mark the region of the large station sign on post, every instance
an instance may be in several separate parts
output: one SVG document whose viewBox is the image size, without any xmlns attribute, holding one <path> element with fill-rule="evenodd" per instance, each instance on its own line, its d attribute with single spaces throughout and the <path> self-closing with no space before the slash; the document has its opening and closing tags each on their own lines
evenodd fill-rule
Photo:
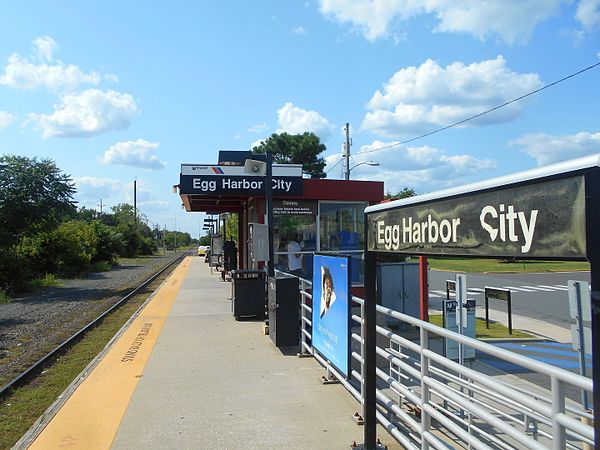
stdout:
<svg viewBox="0 0 600 450">
<path fill-rule="evenodd" d="M 201 165 L 183 164 L 181 168 L 179 190 L 181 194 L 189 194 L 219 196 L 260 196 L 265 194 L 265 176 L 246 174 L 243 166 L 209 165 Z M 301 173 L 301 169 L 295 166 L 287 167 L 283 165 L 273 165 L 272 190 L 274 195 L 299 196 L 303 194 L 303 185 Z"/>
<path fill-rule="evenodd" d="M 365 400 L 365 448 L 375 448 L 376 404 L 375 342 L 376 334 L 376 270 L 378 255 L 389 253 L 412 255 L 565 260 L 588 260 L 591 265 L 593 348 L 600 349 L 600 155 L 591 156 L 465 186 L 368 207 L 365 211 L 365 239 L 367 246 L 365 257 L 365 289 L 366 293 L 365 316 L 366 337 Z M 600 363 L 593 366 L 594 392 L 594 411 L 600 411 Z M 600 447 L 600 420 L 594 420 L 595 442 Z"/>
<path fill-rule="evenodd" d="M 369 213 L 368 251 L 405 253 L 425 255 L 448 255 L 498 257 L 584 259 L 586 254 L 585 219 L 585 192 L 583 175 L 568 178 L 544 181 L 532 184 L 493 190 L 455 198 L 435 200 L 421 204 L 402 206 Z"/>
</svg>

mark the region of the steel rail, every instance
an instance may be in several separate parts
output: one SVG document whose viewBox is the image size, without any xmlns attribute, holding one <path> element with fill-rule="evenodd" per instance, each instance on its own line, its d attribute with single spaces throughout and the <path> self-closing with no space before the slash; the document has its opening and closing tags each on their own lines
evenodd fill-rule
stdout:
<svg viewBox="0 0 600 450">
<path fill-rule="evenodd" d="M 7 396 L 14 388 L 18 387 L 40 372 L 44 367 L 48 366 L 51 361 L 74 345 L 89 331 L 101 323 L 104 318 L 105 318 L 125 303 L 132 297 L 154 280 L 174 264 L 180 261 L 186 256 L 191 254 L 188 250 L 171 261 L 157 272 L 150 277 L 103 313 L 60 344 L 0 389 L 0 398 Z"/>
</svg>

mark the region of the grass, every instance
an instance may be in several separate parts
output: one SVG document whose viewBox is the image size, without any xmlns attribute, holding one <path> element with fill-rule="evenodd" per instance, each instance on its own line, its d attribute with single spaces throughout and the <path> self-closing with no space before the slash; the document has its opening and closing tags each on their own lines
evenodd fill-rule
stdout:
<svg viewBox="0 0 600 450">
<path fill-rule="evenodd" d="M 111 263 L 102 261 L 103 262 L 97 262 L 92 265 L 90 269 L 91 272 L 104 272 L 109 271 L 111 270 L 113 266 Z"/>
<path fill-rule="evenodd" d="M 33 290 L 43 287 L 54 287 L 61 286 L 61 282 L 59 278 L 54 274 L 46 273 L 44 277 L 31 281 L 30 288 Z"/>
<path fill-rule="evenodd" d="M 542 272 L 575 271 L 590 271 L 590 264 L 586 262 L 568 261 L 513 261 L 490 259 L 474 259 L 452 258 L 433 258 L 428 258 L 429 267 L 432 269 L 475 273 L 498 272 L 518 273 L 533 272 L 537 273 Z"/>
<path fill-rule="evenodd" d="M 476 318 L 476 322 L 475 337 L 478 339 L 487 339 L 510 338 L 533 338 L 534 336 L 513 328 L 513 333 L 509 335 L 509 331 L 507 327 L 498 322 L 490 321 L 489 329 L 486 329 L 485 320 L 480 318 Z M 442 314 L 437 315 L 429 315 L 429 323 L 442 327 Z"/>
<path fill-rule="evenodd" d="M 16 389 L 3 399 L 0 405 L 0 449 L 10 449 L 88 364 L 104 347 L 146 299 L 151 292 L 158 287 L 167 274 L 163 276 L 156 280 L 148 287 L 108 317 L 98 326 L 87 333 L 83 339 L 66 353 L 58 358 L 55 363 L 27 385 Z"/>
<path fill-rule="evenodd" d="M 0 289 L 0 303 L 8 303 L 12 300 L 11 298 L 4 290 Z"/>
</svg>

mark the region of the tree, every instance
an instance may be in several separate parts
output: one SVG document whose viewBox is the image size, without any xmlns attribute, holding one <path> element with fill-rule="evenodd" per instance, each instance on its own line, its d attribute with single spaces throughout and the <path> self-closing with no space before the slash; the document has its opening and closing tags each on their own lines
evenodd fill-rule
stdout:
<svg viewBox="0 0 600 450">
<path fill-rule="evenodd" d="M 73 197 L 75 190 L 72 180 L 68 175 L 62 173 L 51 159 L 41 159 L 10 155 L 0 156 L 0 246 L 7 248 L 16 246 L 25 236 L 32 236 L 41 231 L 49 231 L 57 227 L 63 217 L 75 211 L 75 203 Z"/>
<path fill-rule="evenodd" d="M 317 156 L 326 150 L 326 146 L 320 142 L 320 138 L 313 133 L 306 132 L 302 134 L 292 135 L 284 132 L 280 134 L 273 134 L 259 145 L 251 150 L 256 154 L 268 151 L 272 153 L 274 162 L 280 163 L 301 164 L 303 168 L 303 173 L 308 175 L 312 178 L 326 178 L 324 168 L 326 164 L 324 158 Z"/>
<path fill-rule="evenodd" d="M 238 213 L 228 213 L 225 220 L 224 227 L 224 233 L 227 240 L 233 240 L 239 248 L 238 229 Z"/>
<path fill-rule="evenodd" d="M 391 194 L 390 192 L 387 193 L 384 198 L 388 200 L 394 200 L 411 197 L 415 196 L 416 194 L 415 190 L 411 188 L 406 187 L 402 189 L 402 190 L 395 194 Z"/>
</svg>

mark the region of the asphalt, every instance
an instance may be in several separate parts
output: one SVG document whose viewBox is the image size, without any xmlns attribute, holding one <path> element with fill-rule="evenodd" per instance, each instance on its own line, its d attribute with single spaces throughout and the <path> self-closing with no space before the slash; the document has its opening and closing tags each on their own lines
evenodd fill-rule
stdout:
<svg viewBox="0 0 600 450">
<path fill-rule="evenodd" d="M 146 310 L 124 331 L 83 379 L 62 396 L 64 400 L 54 406 L 29 434 L 38 448 L 188 449 L 344 449 L 363 441 L 363 428 L 354 422 L 353 416 L 360 406 L 341 385 L 323 385 L 320 380 L 325 371 L 313 358 L 297 358 L 295 353 L 278 349 L 264 333 L 262 321 L 235 321 L 230 310 L 230 283 L 220 281 L 220 275 L 210 271 L 203 258 L 191 257 L 181 264 L 187 265 L 179 280 L 168 278 L 160 289 L 170 288 L 175 291 L 160 301 L 160 292 L 145 308 L 150 308 L 155 301 L 164 302 L 161 308 L 144 316 Z M 111 360 L 111 352 L 117 351 L 113 364 L 121 366 L 141 333 L 144 329 L 145 345 L 141 345 L 135 360 L 139 370 L 127 374 L 102 367 L 102 362 Z M 115 407 L 113 412 L 99 413 L 96 407 L 99 401 L 126 403 L 126 408 Z M 401 448 L 381 427 L 377 435 L 390 450 Z M 128 390 L 120 387 L 120 377 L 136 378 Z M 164 324 L 151 327 L 147 324 L 164 317 Z M 87 390 L 91 392 L 77 401 L 78 393 Z M 54 429 L 53 441 L 42 440 Z"/>
</svg>

